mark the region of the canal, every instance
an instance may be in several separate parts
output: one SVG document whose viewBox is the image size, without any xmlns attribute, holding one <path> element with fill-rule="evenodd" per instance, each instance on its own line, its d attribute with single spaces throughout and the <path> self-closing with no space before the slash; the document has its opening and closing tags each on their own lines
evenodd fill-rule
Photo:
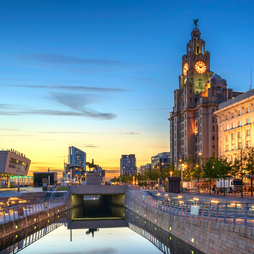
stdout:
<svg viewBox="0 0 254 254">
<path fill-rule="evenodd" d="M 10 254 L 19 253 L 23 254 L 27 253 L 32 254 L 36 253 L 41 254 L 53 253 L 94 254 L 115 254 L 130 254 L 142 253 L 151 254 L 161 253 L 188 254 L 199 254 L 203 253 L 182 241 L 145 219 L 125 208 L 106 205 L 99 200 L 88 200 L 84 202 L 84 206 L 73 209 L 63 213 L 25 229 L 21 230 L 5 239 L 0 239 L 0 254 Z"/>
</svg>

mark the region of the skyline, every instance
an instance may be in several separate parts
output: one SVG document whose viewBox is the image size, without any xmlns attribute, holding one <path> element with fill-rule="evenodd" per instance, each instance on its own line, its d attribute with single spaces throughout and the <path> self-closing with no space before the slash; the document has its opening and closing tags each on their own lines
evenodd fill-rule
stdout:
<svg viewBox="0 0 254 254">
<path fill-rule="evenodd" d="M 252 30 L 254 23 L 251 15 L 254 8 L 254 4 L 249 1 L 240 4 L 236 1 L 215 2 L 206 4 L 201 3 L 197 6 L 194 1 L 185 1 L 171 5 L 165 1 L 158 2 L 148 0 L 144 6 L 141 1 L 120 2 L 116 1 L 64 1 L 36 1 L 22 1 L 22 4 L 15 1 L 0 4 L 1 21 L 0 26 L 2 37 L 0 44 L 1 51 L 0 82 L 2 94 L 1 99 L 1 138 L 2 148 L 18 150 L 32 160 L 30 171 L 55 170 L 63 170 L 64 157 L 67 162 L 68 146 L 75 146 L 86 152 L 88 161 L 93 160 L 108 172 L 107 177 L 113 176 L 120 168 L 120 159 L 122 154 L 135 154 L 138 167 L 150 162 L 151 157 L 161 152 L 169 152 L 169 113 L 173 104 L 173 91 L 178 88 L 178 76 L 182 73 L 181 58 L 186 52 L 186 45 L 190 38 L 194 17 L 199 19 L 198 27 L 206 44 L 206 48 L 211 54 L 211 70 L 218 74 L 227 81 L 228 87 L 234 90 L 248 91 L 250 84 L 250 71 L 253 61 L 254 50 L 251 43 L 254 38 Z M 217 16 L 221 18 L 210 19 Z"/>
</svg>

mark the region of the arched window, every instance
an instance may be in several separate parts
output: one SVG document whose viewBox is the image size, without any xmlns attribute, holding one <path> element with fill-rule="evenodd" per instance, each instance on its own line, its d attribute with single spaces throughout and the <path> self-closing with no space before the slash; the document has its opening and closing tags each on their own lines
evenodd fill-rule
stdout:
<svg viewBox="0 0 254 254">
<path fill-rule="evenodd" d="M 198 132 L 198 122 L 199 121 L 195 120 L 194 133 L 197 134 Z"/>
</svg>

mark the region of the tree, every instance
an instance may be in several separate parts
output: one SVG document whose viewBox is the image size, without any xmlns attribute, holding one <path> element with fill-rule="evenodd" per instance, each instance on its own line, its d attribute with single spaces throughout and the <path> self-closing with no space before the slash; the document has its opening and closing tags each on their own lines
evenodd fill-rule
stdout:
<svg viewBox="0 0 254 254">
<path fill-rule="evenodd" d="M 240 177 L 242 181 L 241 190 L 241 196 L 243 199 L 243 166 L 244 166 L 242 154 L 242 148 L 241 151 L 241 158 L 239 159 L 235 159 L 232 168 L 233 166 L 233 172 L 234 176 Z"/>
<path fill-rule="evenodd" d="M 189 157 L 190 158 L 185 159 L 184 162 L 184 171 L 183 180 L 186 181 L 191 181 L 193 179 L 193 175 L 195 168 L 195 161 L 194 159 Z"/>
<path fill-rule="evenodd" d="M 199 164 L 199 166 L 197 163 L 196 167 L 193 168 L 192 171 L 193 178 L 197 178 L 198 180 L 197 188 L 198 192 L 198 194 L 200 193 L 199 188 L 199 179 L 202 178 L 203 174 L 202 165 Z"/>
<path fill-rule="evenodd" d="M 215 165 L 218 178 L 223 178 L 224 180 L 224 189 L 225 187 L 225 180 L 227 177 L 231 177 L 233 172 L 233 168 L 230 162 L 227 161 L 227 159 L 217 158 L 219 159 L 215 160 Z M 223 192 L 224 194 L 225 197 L 225 188 Z"/>
<path fill-rule="evenodd" d="M 251 183 L 251 196 L 253 196 L 253 183 L 254 167 L 254 148 L 252 148 L 244 157 L 243 159 L 245 164 L 245 169 L 247 174 L 250 175 Z"/>
<path fill-rule="evenodd" d="M 202 166 L 203 173 L 203 177 L 205 178 L 209 178 L 210 180 L 210 196 L 211 194 L 211 182 L 212 178 L 217 178 L 218 176 L 218 174 L 216 168 L 216 161 L 215 157 L 210 157 Z"/>
</svg>

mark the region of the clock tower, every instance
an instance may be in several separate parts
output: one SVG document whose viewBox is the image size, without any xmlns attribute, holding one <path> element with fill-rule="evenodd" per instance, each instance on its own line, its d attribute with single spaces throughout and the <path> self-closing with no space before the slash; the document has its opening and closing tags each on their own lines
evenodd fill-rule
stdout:
<svg viewBox="0 0 254 254">
<path fill-rule="evenodd" d="M 201 33 L 196 26 L 191 33 L 191 37 L 186 49 L 188 53 L 182 56 L 182 73 L 179 77 L 179 89 L 183 89 L 184 85 L 190 83 L 188 84 L 193 84 L 193 88 L 195 95 L 205 90 L 205 84 L 213 74 L 210 70 L 210 53 L 207 51 L 205 51 L 205 41 L 201 37 Z"/>
<path fill-rule="evenodd" d="M 212 156 L 218 157 L 218 130 L 216 116 L 212 113 L 217 110 L 220 103 L 238 95 L 227 87 L 226 80 L 210 71 L 210 53 L 205 50 L 205 42 L 201 37 L 201 32 L 196 26 L 191 33 L 191 38 L 187 44 L 186 53 L 182 57 L 182 73 L 179 77 L 179 88 L 174 91 L 174 106 L 169 118 L 170 124 L 170 157 L 171 163 L 179 169 L 179 160 L 192 159 L 197 164 L 201 158 L 208 158 Z M 197 26 L 197 20 L 193 23 Z"/>
</svg>

